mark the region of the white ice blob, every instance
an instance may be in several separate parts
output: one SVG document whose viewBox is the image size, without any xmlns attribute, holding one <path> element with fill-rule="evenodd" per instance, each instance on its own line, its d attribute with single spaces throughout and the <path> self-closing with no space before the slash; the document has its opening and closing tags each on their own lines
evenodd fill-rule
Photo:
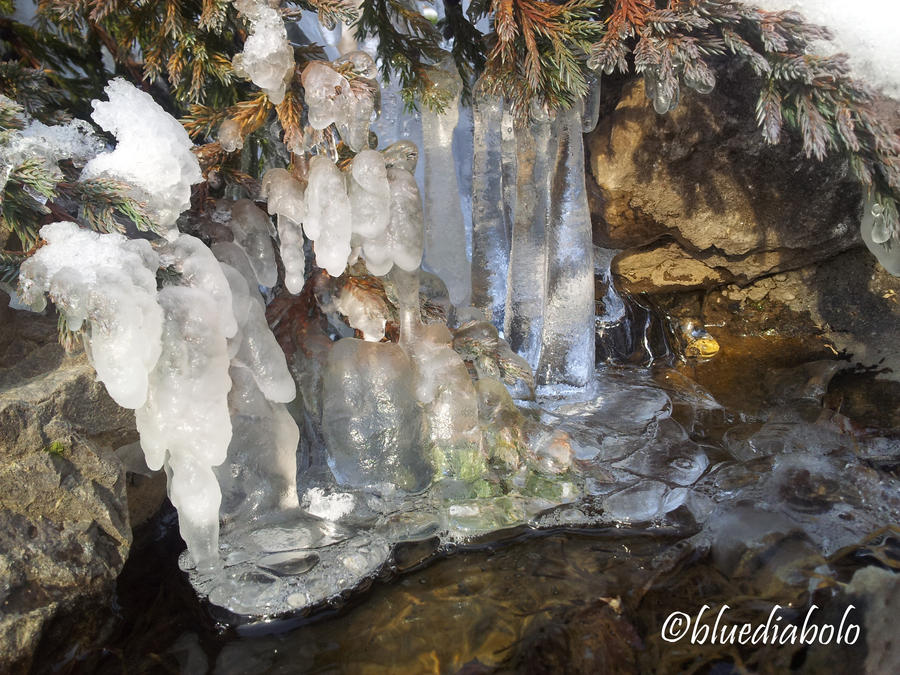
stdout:
<svg viewBox="0 0 900 675">
<path fill-rule="evenodd" d="M 150 95 L 138 89 L 123 79 L 118 78 L 111 81 L 105 88 L 109 101 L 94 100 L 92 117 L 99 126 L 116 137 L 117 145 L 113 151 L 103 153 L 90 160 L 83 169 L 82 178 L 104 176 L 126 182 L 134 186 L 137 198 L 147 203 L 147 210 L 156 224 L 164 229 L 170 229 L 173 237 L 177 235 L 174 226 L 180 214 L 190 206 L 191 185 L 201 182 L 202 177 L 198 160 L 191 151 L 193 145 L 182 125 L 159 106 Z"/>
</svg>

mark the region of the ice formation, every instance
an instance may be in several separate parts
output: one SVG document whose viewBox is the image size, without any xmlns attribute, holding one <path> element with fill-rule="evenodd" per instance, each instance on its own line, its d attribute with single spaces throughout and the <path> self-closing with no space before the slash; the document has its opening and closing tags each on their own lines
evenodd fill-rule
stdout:
<svg viewBox="0 0 900 675">
<path fill-rule="evenodd" d="M 390 221 L 390 211 L 391 197 L 384 157 L 376 150 L 366 149 L 357 154 L 352 161 L 350 174 L 349 189 L 354 234 L 359 236 L 364 247 L 367 240 L 381 238 Z"/>
<path fill-rule="evenodd" d="M 273 287 L 277 281 L 277 274 L 272 237 L 275 233 L 270 218 L 249 199 L 242 199 L 234 203 L 231 208 L 231 219 L 229 223 L 230 228 L 234 234 L 234 239 L 244 250 L 256 275 L 259 284 L 266 287 Z"/>
<path fill-rule="evenodd" d="M 395 265 L 401 269 L 410 272 L 417 270 L 421 264 L 424 248 L 424 226 L 422 202 L 418 185 L 413 174 L 417 162 L 418 152 L 414 144 L 408 141 L 398 141 L 384 151 L 387 178 L 390 190 L 390 216 L 388 225 L 383 235 L 366 243 L 363 250 L 370 270 L 373 274 L 384 275 Z"/>
<path fill-rule="evenodd" d="M 412 492 L 425 487 L 432 475 L 421 438 L 422 420 L 413 385 L 412 366 L 408 357 L 400 346 L 388 343 L 377 343 L 345 338 L 336 343 L 331 351 L 324 377 L 322 409 L 323 413 L 322 426 L 332 472 L 340 485 L 362 487 L 388 484 Z"/>
<path fill-rule="evenodd" d="M 302 224 L 306 217 L 306 206 L 304 189 L 300 182 L 285 169 L 276 168 L 268 171 L 262 179 L 261 197 L 267 200 L 267 209 L 270 214 L 277 215 L 280 252 L 285 269 L 285 285 L 289 292 L 296 294 L 301 291 L 304 283 L 305 265 L 304 244 Z"/>
<path fill-rule="evenodd" d="M 178 236 L 174 226 L 180 214 L 190 206 L 191 186 L 202 179 L 198 160 L 191 151 L 193 144 L 181 124 L 167 113 L 145 92 L 141 91 L 120 77 L 111 81 L 105 88 L 109 101 L 93 101 L 93 119 L 100 127 L 114 135 L 117 141 L 116 149 L 96 156 L 84 166 L 82 178 L 105 176 L 126 182 L 135 187 L 138 199 L 147 203 L 147 209 L 155 223 L 163 230 L 169 230 L 172 237 Z"/>
<path fill-rule="evenodd" d="M 226 119 L 219 128 L 218 135 L 218 141 L 224 150 L 230 153 L 243 148 L 243 140 L 240 131 L 240 125 L 234 120 L 230 119 Z"/>
<path fill-rule="evenodd" d="M 768 11 L 796 10 L 810 22 L 825 26 L 833 34 L 830 43 L 822 44 L 822 51 L 830 53 L 839 52 L 849 54 L 851 68 L 857 76 L 881 89 L 885 95 L 900 99 L 900 70 L 896 67 L 900 60 L 900 44 L 896 39 L 896 28 L 900 23 L 900 6 L 893 0 L 863 0 L 853 3 L 848 3 L 841 0 L 743 0 L 744 3 Z"/>
<path fill-rule="evenodd" d="M 352 219 L 350 199 L 347 194 L 344 177 L 339 168 L 328 158 L 323 155 L 317 155 L 310 160 L 308 183 L 306 191 L 307 205 L 307 212 L 303 227 L 305 234 L 314 241 L 317 264 L 333 276 L 340 276 L 344 270 L 351 252 Z"/>
<path fill-rule="evenodd" d="M 75 166 L 81 167 L 103 150 L 106 145 L 95 134 L 91 125 L 83 120 L 74 119 L 63 124 L 47 125 L 31 119 L 21 131 L 12 131 L 4 144 L 0 148 L 0 158 L 7 167 L 12 168 L 25 159 L 31 157 L 41 157 L 55 170 L 57 161 L 70 158 Z"/>
<path fill-rule="evenodd" d="M 111 397 L 123 407 L 138 408 L 146 402 L 149 372 L 159 358 L 163 315 L 156 301 L 156 270 L 159 265 L 158 256 L 146 240 L 129 240 L 118 234 L 101 235 L 82 229 L 72 222 L 59 222 L 42 227 L 41 235 L 48 243 L 22 264 L 20 288 L 23 301 L 39 310 L 45 306 L 44 294 L 48 293 L 65 316 L 70 330 L 77 330 L 87 321 L 86 339 L 98 379 L 104 383 Z"/>
<path fill-rule="evenodd" d="M 429 73 L 434 86 L 450 95 L 443 111 L 439 113 L 427 108 L 422 110 L 425 202 L 425 265 L 444 281 L 450 293 L 450 300 L 454 305 L 465 306 L 469 304 L 471 293 L 471 268 L 466 253 L 466 236 L 452 147 L 454 130 L 459 120 L 458 110 L 461 82 L 454 66 L 450 65 L 445 69 L 437 69 Z"/>
<path fill-rule="evenodd" d="M 288 41 L 284 22 L 279 12 L 263 0 L 235 0 L 235 5 L 239 12 L 250 22 L 251 30 L 244 44 L 243 52 L 235 56 L 234 67 L 239 74 L 245 74 L 258 86 L 265 91 L 272 103 L 279 104 L 284 98 L 287 83 L 293 75 L 295 65 L 293 51 Z"/>
<path fill-rule="evenodd" d="M 866 246 L 886 271 L 895 276 L 900 276 L 900 232 L 893 231 L 889 228 L 885 205 L 877 202 L 870 196 L 863 201 L 863 216 L 860 228 L 861 236 Z M 892 202 L 887 208 L 897 209 Z M 896 223 L 896 209 L 893 216 Z"/>
<path fill-rule="evenodd" d="M 374 78 L 377 73 L 374 62 L 366 52 L 357 51 L 346 54 L 335 62 L 335 67 L 348 66 L 356 75 L 352 81 L 326 63 L 314 60 L 305 68 L 301 77 L 310 126 L 314 129 L 324 129 L 333 124 L 337 126 L 342 138 L 352 150 L 358 151 L 368 146 L 368 134 L 369 126 L 376 104 L 378 85 Z"/>
<path fill-rule="evenodd" d="M 212 570 L 220 565 L 218 542 L 222 491 L 214 469 L 231 456 L 250 452 L 268 460 L 256 471 L 256 484 L 262 493 L 275 494 L 280 508 L 296 504 L 294 455 L 300 432 L 282 404 L 295 398 L 295 387 L 283 354 L 268 327 L 257 288 L 257 273 L 241 247 L 231 242 L 215 245 L 220 256 L 235 261 L 238 269 L 219 262 L 212 251 L 194 237 L 182 234 L 155 250 L 147 240 L 130 240 L 118 234 L 96 234 L 66 222 L 45 225 L 40 232 L 46 243 L 21 267 L 20 286 L 23 298 L 38 310 L 45 305 L 44 293 L 49 294 L 73 330 L 87 324 L 85 339 L 92 364 L 115 402 L 133 410 L 148 468 L 167 469 L 170 496 L 178 511 L 181 534 L 197 569 Z M 224 497 L 248 510 L 247 486 L 228 483 Z M 175 272 L 178 281 L 157 291 L 156 272 L 162 265 Z"/>
<path fill-rule="evenodd" d="M 504 331 L 511 347 L 535 368 L 539 357 L 545 295 L 545 251 L 547 219 L 550 206 L 551 121 L 544 111 L 537 110 L 527 127 L 517 128 L 515 133 L 517 175 L 514 221 L 511 232 Z"/>
<path fill-rule="evenodd" d="M 585 186 L 582 118 L 574 108 L 559 113 L 554 125 L 555 142 L 553 148 L 549 217 L 545 232 L 546 246 L 542 256 L 546 273 L 540 355 L 534 372 L 538 384 L 561 383 L 579 387 L 586 385 L 593 376 L 594 364 L 594 273 L 592 227 Z"/>
<path fill-rule="evenodd" d="M 504 189 L 509 172 L 503 169 L 513 163 L 504 153 L 504 117 L 505 107 L 501 99 L 481 94 L 474 103 L 474 138 L 472 204 L 473 208 L 472 281 L 472 304 L 484 311 L 487 318 L 502 329 L 506 302 L 511 223 L 509 219 L 510 213 L 505 207 L 505 198 L 510 191 Z M 511 128 L 506 134 L 512 137 Z"/>
</svg>

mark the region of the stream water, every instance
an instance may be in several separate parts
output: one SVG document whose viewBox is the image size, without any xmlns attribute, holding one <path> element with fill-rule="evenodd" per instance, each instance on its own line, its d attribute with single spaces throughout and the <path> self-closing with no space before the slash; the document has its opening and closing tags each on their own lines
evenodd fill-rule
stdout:
<svg viewBox="0 0 900 675">
<path fill-rule="evenodd" d="M 309 672 L 411 673 L 578 672 L 894 672 L 880 638 L 892 635 L 883 597 L 898 590 L 891 572 L 900 568 L 900 531 L 892 528 L 899 514 L 897 412 L 885 398 L 861 396 L 873 386 L 871 374 L 835 373 L 843 362 L 821 360 L 792 367 L 792 345 L 759 337 L 718 336 L 725 346 L 713 360 L 676 361 L 646 308 L 629 306 L 616 310 L 622 321 L 642 321 L 642 328 L 615 325 L 615 315 L 598 325 L 600 353 L 650 365 L 636 366 L 608 363 L 597 371 L 598 397 L 567 411 L 567 428 L 576 443 L 584 430 L 603 428 L 601 450 L 609 455 L 596 465 L 582 512 L 595 505 L 603 526 L 530 528 L 515 527 L 457 545 L 444 545 L 436 538 L 401 544 L 374 578 L 315 609 L 269 621 L 234 625 L 234 617 L 199 599 L 176 562 L 182 547 L 171 506 L 140 528 L 121 579 L 105 647 L 70 650 L 56 659 L 56 672 L 290 673 Z M 666 618 L 678 611 L 693 617 L 708 606 L 698 626 L 713 626 L 716 614 L 726 604 L 728 624 L 763 624 L 778 604 L 780 625 L 800 624 L 813 606 L 813 623 L 838 625 L 852 604 L 850 619 L 862 629 L 856 644 L 695 644 L 665 639 Z M 668 401 L 665 415 L 654 417 L 653 441 L 629 431 L 641 414 L 640 401 L 657 410 L 659 399 Z M 599 415 L 597 402 L 615 391 L 642 392 L 622 399 L 620 408 Z M 644 477 L 613 501 L 603 487 L 623 479 L 623 473 Z M 879 573 L 868 586 L 852 575 L 864 567 Z M 634 337 L 649 326 L 657 337 Z"/>
</svg>

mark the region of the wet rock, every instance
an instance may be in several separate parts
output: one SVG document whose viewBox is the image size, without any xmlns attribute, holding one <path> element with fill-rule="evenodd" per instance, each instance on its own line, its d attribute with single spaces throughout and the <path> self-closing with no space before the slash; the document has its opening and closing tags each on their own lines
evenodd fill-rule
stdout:
<svg viewBox="0 0 900 675">
<path fill-rule="evenodd" d="M 28 671 L 36 659 L 49 664 L 57 654 L 55 645 L 92 642 L 103 627 L 92 610 L 108 602 L 129 549 L 132 534 L 126 505 L 126 473 L 111 448 L 135 438 L 133 414 L 117 407 L 94 377 L 85 355 L 66 355 L 56 342 L 56 320 L 10 310 L 0 329 L 0 609 L 0 672 Z"/>
<path fill-rule="evenodd" d="M 847 593 L 863 605 L 864 632 L 867 649 L 865 668 L 867 674 L 894 672 L 900 671 L 900 645 L 896 638 L 896 621 L 897 613 L 900 608 L 900 576 L 895 572 L 876 567 L 870 566 L 856 572 L 847 588 Z"/>
<path fill-rule="evenodd" d="M 900 381 L 900 354 L 895 337 L 900 327 L 900 282 L 883 270 L 863 247 L 858 233 L 861 214 L 860 193 L 839 156 L 820 162 L 804 160 L 796 139 L 786 134 L 778 146 L 766 146 L 755 124 L 753 93 L 738 84 L 739 78 L 723 77 L 712 95 L 687 95 L 673 113 L 658 115 L 646 99 L 642 82 L 625 85 L 615 109 L 605 116 L 589 141 L 595 244 L 620 251 L 612 263 L 612 277 L 619 288 L 642 297 L 651 310 L 672 318 L 671 333 L 681 335 L 686 324 L 707 331 L 720 347 L 714 359 L 721 359 L 741 348 L 732 338 L 763 336 L 771 340 L 801 340 L 803 345 L 791 363 L 777 357 L 770 365 L 784 367 L 823 358 L 823 351 L 849 356 L 850 364 L 881 369 L 886 379 Z M 678 349 L 685 354 L 692 341 L 683 340 Z"/>
<path fill-rule="evenodd" d="M 892 370 L 883 377 L 895 380 L 900 379 L 900 356 L 896 336 L 900 330 L 900 279 L 890 275 L 864 250 L 853 250 L 816 265 L 760 279 L 746 286 L 730 285 L 714 290 L 704 298 L 701 311 L 708 325 L 728 325 L 732 331 L 748 334 L 788 337 L 817 336 L 822 344 L 831 344 L 833 353 L 845 352 L 852 363 Z"/>
</svg>

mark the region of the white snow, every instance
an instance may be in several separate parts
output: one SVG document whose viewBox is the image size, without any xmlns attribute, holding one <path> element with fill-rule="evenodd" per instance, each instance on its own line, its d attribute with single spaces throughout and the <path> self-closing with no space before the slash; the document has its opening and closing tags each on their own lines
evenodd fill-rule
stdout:
<svg viewBox="0 0 900 675">
<path fill-rule="evenodd" d="M 894 0 L 857 0 L 851 3 L 844 0 L 744 0 L 744 3 L 768 11 L 795 10 L 802 14 L 809 22 L 827 27 L 833 34 L 833 40 L 819 46 L 822 53 L 839 52 L 848 54 L 853 72 L 858 77 L 874 86 L 890 97 L 900 98 L 900 42 L 897 38 L 897 31 L 900 26 L 900 4 Z"/>
</svg>

